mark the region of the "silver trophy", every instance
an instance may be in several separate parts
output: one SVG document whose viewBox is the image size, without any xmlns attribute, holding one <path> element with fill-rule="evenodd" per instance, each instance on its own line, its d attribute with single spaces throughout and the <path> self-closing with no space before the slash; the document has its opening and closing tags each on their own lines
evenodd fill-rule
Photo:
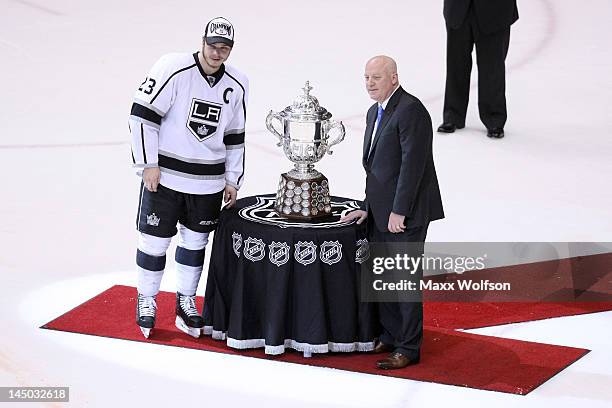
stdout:
<svg viewBox="0 0 612 408">
<path fill-rule="evenodd" d="M 294 169 L 281 175 L 276 198 L 275 208 L 278 214 L 288 218 L 308 220 L 331 215 L 331 204 L 328 179 L 322 174 L 314 169 L 314 163 L 318 162 L 327 153 L 332 154 L 331 147 L 343 141 L 345 136 L 345 129 L 342 122 L 331 121 L 332 114 L 319 105 L 318 100 L 310 94 L 312 88 L 307 80 L 302 94 L 296 98 L 292 105 L 277 113 L 272 111 L 267 115 L 266 122 L 267 129 L 278 138 L 278 146 L 283 146 L 284 153 L 294 164 Z M 332 132 L 337 134 L 333 140 L 329 139 Z M 274 121 L 278 122 L 280 131 L 273 125 Z"/>
</svg>

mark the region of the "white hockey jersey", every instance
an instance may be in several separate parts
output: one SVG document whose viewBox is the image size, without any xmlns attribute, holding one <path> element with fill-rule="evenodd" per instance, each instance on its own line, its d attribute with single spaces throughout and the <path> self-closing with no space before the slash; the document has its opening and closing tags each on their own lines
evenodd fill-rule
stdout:
<svg viewBox="0 0 612 408">
<path fill-rule="evenodd" d="M 135 94 L 129 120 L 129 126 L 132 139 L 132 160 L 140 175 L 143 168 L 159 166 L 161 173 L 160 184 L 176 191 L 194 194 L 210 194 L 223 190 L 227 184 L 239 189 L 242 184 L 244 172 L 244 145 L 246 112 L 248 96 L 248 79 L 231 66 L 225 64 L 211 77 L 205 73 L 196 54 L 169 54 L 162 57 L 153 67 Z"/>
</svg>

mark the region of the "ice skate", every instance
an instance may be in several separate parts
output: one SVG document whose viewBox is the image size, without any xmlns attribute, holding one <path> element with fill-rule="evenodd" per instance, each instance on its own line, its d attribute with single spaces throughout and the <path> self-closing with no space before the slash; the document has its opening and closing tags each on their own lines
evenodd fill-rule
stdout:
<svg viewBox="0 0 612 408">
<path fill-rule="evenodd" d="M 149 338 L 151 334 L 155 324 L 155 320 L 157 307 L 156 303 L 155 296 L 144 296 L 139 293 L 138 295 L 136 308 L 137 318 L 137 323 L 141 330 L 145 338 Z"/>
<path fill-rule="evenodd" d="M 195 338 L 199 338 L 204 326 L 204 321 L 197 309 L 195 302 L 196 298 L 195 295 L 191 296 L 183 295 L 177 291 L 176 302 L 176 318 L 175 323 L 177 328 L 189 335 Z"/>
</svg>

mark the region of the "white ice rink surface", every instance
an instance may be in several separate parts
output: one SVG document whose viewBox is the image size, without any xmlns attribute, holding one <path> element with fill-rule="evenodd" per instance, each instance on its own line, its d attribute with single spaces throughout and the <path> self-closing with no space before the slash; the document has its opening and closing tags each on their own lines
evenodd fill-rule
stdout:
<svg viewBox="0 0 612 408">
<path fill-rule="evenodd" d="M 71 386 L 71 406 L 203 406 L 382 407 L 435 406 L 608 407 L 612 405 L 612 312 L 479 329 L 473 332 L 592 349 L 590 353 L 527 396 L 521 396 L 259 360 L 191 350 L 42 330 L 37 327 L 112 285 L 134 284 L 135 218 L 138 182 L 130 166 L 127 120 L 132 94 L 153 62 L 164 52 L 197 50 L 205 21 L 222 14 L 237 26 L 236 43 L 230 62 L 250 76 L 251 92 L 247 130 L 247 175 L 241 196 L 272 192 L 279 174 L 291 167 L 263 125 L 268 110 L 281 110 L 297 96 L 305 80 L 310 80 L 320 102 L 347 126 L 347 139 L 317 166 L 332 180 L 333 194 L 362 198 L 364 177 L 360 157 L 365 112 L 370 104 L 362 80 L 364 61 L 382 52 L 397 59 L 402 86 L 425 103 L 436 126 L 440 123 L 444 82 L 445 33 L 441 1 L 236 1 L 210 6 L 204 2 L 0 0 L 0 178 L 0 311 L 0 386 Z M 489 140 L 478 118 L 474 87 L 466 129 L 451 135 L 434 134 L 434 153 L 447 219 L 431 224 L 428 241 L 612 241 L 612 79 L 612 58 L 609 40 L 612 36 L 612 4 L 607 0 L 519 0 L 520 20 L 513 26 L 507 65 L 508 122 L 503 140 Z M 170 261 L 162 289 L 173 290 L 173 266 Z"/>
</svg>

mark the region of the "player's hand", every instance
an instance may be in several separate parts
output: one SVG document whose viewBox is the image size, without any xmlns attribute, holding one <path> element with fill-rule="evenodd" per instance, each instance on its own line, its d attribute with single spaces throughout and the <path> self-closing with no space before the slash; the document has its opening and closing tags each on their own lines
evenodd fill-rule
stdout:
<svg viewBox="0 0 612 408">
<path fill-rule="evenodd" d="M 142 180 L 143 178 L 144 185 L 147 190 L 151 192 L 157 192 L 157 188 L 160 181 L 161 174 L 159 167 L 150 167 L 143 170 Z"/>
<path fill-rule="evenodd" d="M 404 224 L 405 216 L 403 215 L 396 214 L 392 212 L 391 212 L 389 217 L 388 226 L 388 230 L 393 233 L 397 233 L 404 232 L 405 228 Z"/>
<path fill-rule="evenodd" d="M 357 219 L 357 224 L 361 224 L 367 217 L 368 213 L 366 211 L 362 210 L 354 210 L 345 216 L 340 218 L 340 222 L 348 222 Z"/>
<path fill-rule="evenodd" d="M 226 185 L 224 192 L 224 204 L 223 208 L 228 208 L 228 209 L 233 207 L 236 201 L 237 195 L 237 189 L 232 186 Z"/>
</svg>

